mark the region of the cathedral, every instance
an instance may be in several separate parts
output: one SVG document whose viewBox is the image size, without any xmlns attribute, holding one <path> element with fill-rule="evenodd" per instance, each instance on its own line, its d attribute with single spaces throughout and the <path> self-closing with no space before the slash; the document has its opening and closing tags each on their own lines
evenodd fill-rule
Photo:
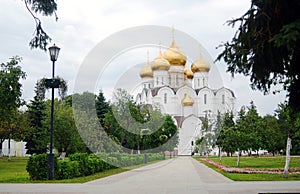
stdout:
<svg viewBox="0 0 300 194">
<path fill-rule="evenodd" d="M 179 130 L 179 134 L 178 155 L 191 155 L 196 139 L 200 137 L 205 133 L 202 130 L 202 124 L 205 118 L 210 122 L 211 126 L 214 126 L 218 113 L 223 113 L 234 110 L 235 98 L 233 91 L 222 86 L 218 88 L 210 88 L 208 84 L 208 79 L 213 79 L 213 77 L 208 78 L 211 66 L 203 57 L 200 52 L 198 59 L 192 62 L 192 64 L 188 64 L 187 57 L 183 51 L 182 52 L 173 38 L 170 46 L 163 51 L 160 49 L 156 58 L 152 61 L 147 60 L 146 64 L 140 71 L 140 76 L 142 80 L 143 89 L 136 97 L 136 102 L 140 104 L 147 104 L 158 109 L 164 114 L 171 115 Z M 214 127 L 212 127 L 211 133 L 214 133 Z"/>
</svg>

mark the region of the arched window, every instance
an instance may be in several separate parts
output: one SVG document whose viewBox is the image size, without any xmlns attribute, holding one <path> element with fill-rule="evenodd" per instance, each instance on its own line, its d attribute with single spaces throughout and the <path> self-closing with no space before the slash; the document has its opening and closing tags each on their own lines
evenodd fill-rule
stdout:
<svg viewBox="0 0 300 194">
<path fill-rule="evenodd" d="M 204 104 L 207 104 L 207 94 L 204 94 Z"/>
<path fill-rule="evenodd" d="M 167 93 L 164 93 L 164 104 L 167 104 Z"/>
<path fill-rule="evenodd" d="M 225 102 L 225 95 L 223 93 L 222 98 L 222 103 L 224 106 Z"/>
</svg>

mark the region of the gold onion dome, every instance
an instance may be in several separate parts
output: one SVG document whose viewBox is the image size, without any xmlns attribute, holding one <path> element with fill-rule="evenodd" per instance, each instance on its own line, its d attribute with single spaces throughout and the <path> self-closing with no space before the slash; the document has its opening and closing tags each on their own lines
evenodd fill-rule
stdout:
<svg viewBox="0 0 300 194">
<path fill-rule="evenodd" d="M 171 65 L 178 66 L 184 66 L 186 62 L 186 57 L 184 53 L 180 50 L 176 43 L 174 39 L 173 39 L 171 44 L 169 48 L 164 52 L 164 58 L 168 60 Z"/>
<path fill-rule="evenodd" d="M 170 65 L 169 61 L 164 58 L 161 52 L 161 50 L 158 55 L 154 60 L 152 63 L 152 70 L 169 70 L 170 66 Z"/>
<path fill-rule="evenodd" d="M 200 54 L 198 59 L 193 63 L 191 67 L 192 71 L 192 72 L 196 73 L 194 72 L 209 72 L 210 70 L 210 64 L 208 62 L 204 61 L 204 60 L 201 54 Z"/>
<path fill-rule="evenodd" d="M 193 79 L 194 75 L 194 74 L 188 66 L 186 65 L 184 69 L 184 74 L 187 79 Z"/>
<path fill-rule="evenodd" d="M 194 102 L 194 101 L 187 92 L 186 94 L 185 92 L 185 97 L 183 98 L 181 102 L 183 106 L 193 106 Z"/>
<path fill-rule="evenodd" d="M 152 78 L 153 76 L 153 72 L 151 66 L 149 62 L 147 62 L 147 63 L 140 71 L 140 77 L 143 78 Z"/>
</svg>

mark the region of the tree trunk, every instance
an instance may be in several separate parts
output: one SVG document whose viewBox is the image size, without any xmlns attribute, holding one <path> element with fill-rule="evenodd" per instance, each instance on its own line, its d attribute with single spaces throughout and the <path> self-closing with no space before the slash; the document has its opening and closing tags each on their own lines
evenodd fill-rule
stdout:
<svg viewBox="0 0 300 194">
<path fill-rule="evenodd" d="M 4 141 L 5 140 L 0 139 L 0 156 L 1 158 L 3 154 L 2 151 L 2 145 Z"/>
<path fill-rule="evenodd" d="M 220 161 L 222 161 L 222 154 L 221 151 L 222 153 L 222 148 L 220 146 L 219 149 L 219 153 Z"/>
<path fill-rule="evenodd" d="M 286 155 L 286 161 L 284 169 L 284 178 L 288 178 L 288 173 L 290 161 L 290 150 L 292 146 L 291 143 L 291 138 L 288 137 L 287 140 Z"/>
<path fill-rule="evenodd" d="M 240 163 L 240 150 L 238 150 L 237 164 L 237 167 L 239 167 Z"/>
<path fill-rule="evenodd" d="M 11 139 L 9 137 L 8 142 L 8 159 L 10 162 L 11 158 L 11 153 L 10 155 L 11 149 L 10 145 Z"/>
</svg>

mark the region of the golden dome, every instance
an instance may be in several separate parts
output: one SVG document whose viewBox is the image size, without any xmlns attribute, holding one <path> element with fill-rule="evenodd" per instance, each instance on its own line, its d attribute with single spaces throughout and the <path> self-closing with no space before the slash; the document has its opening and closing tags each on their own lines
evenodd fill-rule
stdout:
<svg viewBox="0 0 300 194">
<path fill-rule="evenodd" d="M 165 59 L 162 54 L 161 51 L 160 51 L 158 55 L 154 60 L 152 63 L 152 70 L 169 70 L 170 66 L 170 62 L 169 64 L 168 60 Z"/>
<path fill-rule="evenodd" d="M 153 72 L 151 66 L 149 62 L 147 62 L 147 63 L 140 71 L 140 77 L 143 78 L 152 78 L 153 76 Z"/>
<path fill-rule="evenodd" d="M 210 68 L 210 64 L 208 62 L 204 61 L 204 60 L 201 54 L 200 54 L 198 59 L 192 64 L 191 68 L 194 73 L 197 72 L 209 72 Z"/>
<path fill-rule="evenodd" d="M 181 51 L 173 39 L 171 44 L 169 48 L 164 53 L 164 58 L 168 60 L 171 65 L 178 66 L 184 66 L 186 62 L 186 58 L 185 54 Z"/>
<path fill-rule="evenodd" d="M 183 98 L 181 102 L 183 106 L 193 106 L 194 102 L 194 100 L 190 97 L 188 93 L 185 93 L 185 97 Z"/>
<path fill-rule="evenodd" d="M 194 75 L 194 74 L 188 66 L 186 65 L 184 69 L 184 74 L 187 79 L 193 79 Z"/>
</svg>

